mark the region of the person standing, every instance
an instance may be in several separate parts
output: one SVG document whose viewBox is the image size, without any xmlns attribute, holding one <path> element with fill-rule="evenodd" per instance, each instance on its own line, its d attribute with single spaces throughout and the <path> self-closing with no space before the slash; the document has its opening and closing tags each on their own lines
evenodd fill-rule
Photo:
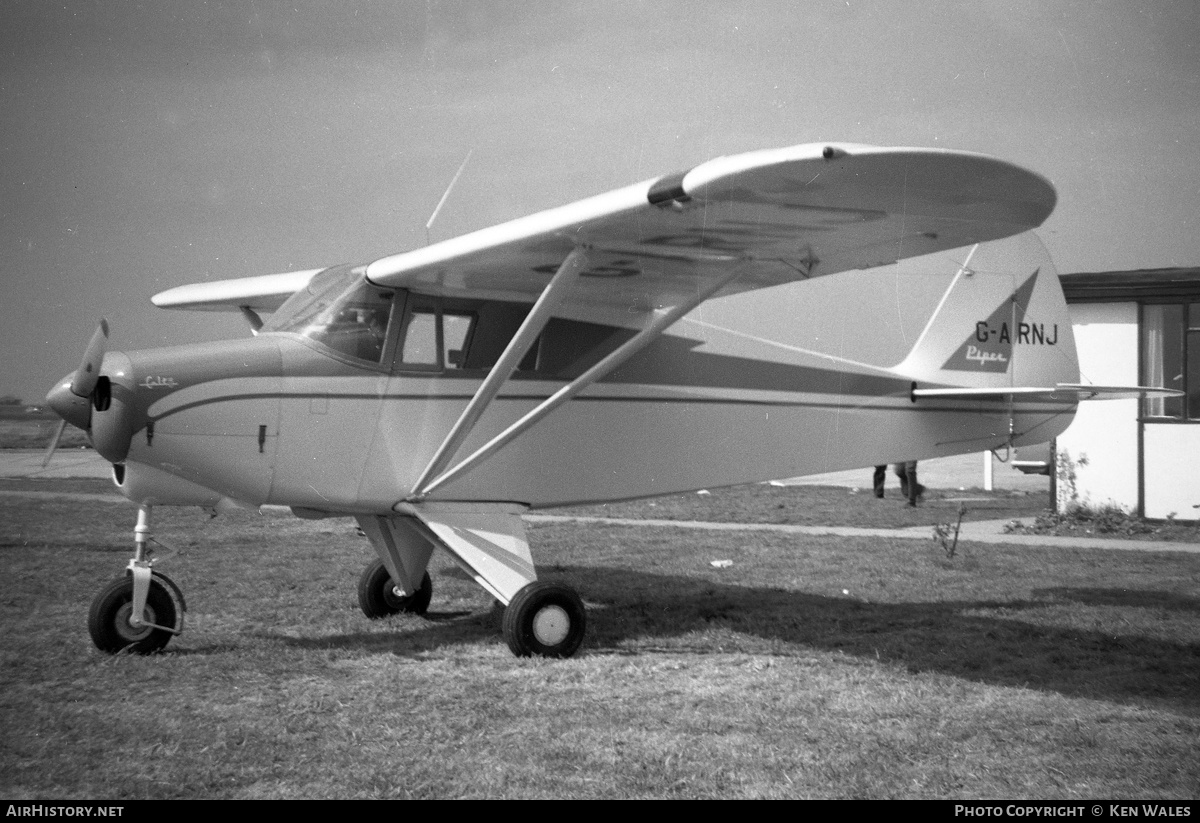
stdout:
<svg viewBox="0 0 1200 823">
<path fill-rule="evenodd" d="M 873 490 L 875 498 L 883 498 L 885 482 L 886 478 L 887 464 L 874 466 L 873 481 Z"/>
<path fill-rule="evenodd" d="M 909 461 L 895 464 L 895 472 L 900 480 L 902 494 L 907 500 L 907 506 L 915 507 L 918 499 L 924 494 L 925 487 L 918 482 L 917 467 L 917 461 Z"/>
</svg>

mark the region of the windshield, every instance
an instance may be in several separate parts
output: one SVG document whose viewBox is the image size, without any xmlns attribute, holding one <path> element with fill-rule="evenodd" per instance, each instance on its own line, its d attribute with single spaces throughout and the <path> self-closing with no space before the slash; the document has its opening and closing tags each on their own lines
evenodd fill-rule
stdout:
<svg viewBox="0 0 1200 823">
<path fill-rule="evenodd" d="M 302 324 L 324 308 L 358 277 L 349 265 L 327 268 L 314 275 L 305 288 L 298 291 L 285 301 L 273 314 L 263 327 L 261 332 L 284 331 L 297 331 L 297 325 Z"/>
<path fill-rule="evenodd" d="M 314 277 L 307 287 L 289 298 L 262 329 L 262 333 L 281 332 L 299 334 L 353 358 L 379 363 L 383 358 L 394 292 L 373 286 L 366 281 L 361 272 L 347 265 L 324 270 Z"/>
</svg>

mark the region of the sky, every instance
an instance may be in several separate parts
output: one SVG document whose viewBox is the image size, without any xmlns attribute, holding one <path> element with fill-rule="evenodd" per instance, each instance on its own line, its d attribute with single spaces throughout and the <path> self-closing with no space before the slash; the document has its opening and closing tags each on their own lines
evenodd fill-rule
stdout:
<svg viewBox="0 0 1200 823">
<path fill-rule="evenodd" d="M 176 285 L 370 260 L 426 244 L 425 224 L 467 153 L 471 159 L 429 232 L 435 241 L 697 164 L 722 154 L 822 141 L 962 149 L 992 154 L 1046 175 L 1058 189 L 1058 207 L 1039 232 L 1060 273 L 1200 265 L 1200 3 L 1190 0 L 1024 0 L 966 3 L 943 0 L 787 0 L 776 2 L 586 0 L 578 2 L 352 2 L 0 0 L 0 391 L 37 403 L 58 378 L 74 369 L 100 316 L 109 319 L 113 349 L 134 349 L 246 335 L 240 316 L 163 311 L 150 305 L 150 295 Z"/>
</svg>

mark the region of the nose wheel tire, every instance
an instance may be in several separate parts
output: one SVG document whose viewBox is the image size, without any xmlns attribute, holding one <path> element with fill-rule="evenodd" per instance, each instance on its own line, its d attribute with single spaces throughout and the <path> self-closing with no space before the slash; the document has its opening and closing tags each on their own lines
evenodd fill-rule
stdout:
<svg viewBox="0 0 1200 823">
<path fill-rule="evenodd" d="M 389 573 L 381 560 L 375 560 L 364 571 L 360 578 L 358 586 L 358 596 L 360 608 L 365 616 L 374 619 L 385 617 L 403 612 L 420 615 L 426 614 L 432 597 L 432 581 L 426 572 L 417 591 L 409 595 L 402 595 L 397 593 Z"/>
<path fill-rule="evenodd" d="M 513 598 L 505 610 L 502 622 L 503 633 L 510 650 L 517 656 L 539 656 L 557 658 L 567 658 L 574 654 L 581 644 L 586 630 L 586 612 L 580 596 L 570 587 L 560 584 L 533 582 L 522 588 Z"/>
<path fill-rule="evenodd" d="M 145 625 L 136 626 L 131 623 L 133 594 L 133 580 L 130 575 L 115 580 L 103 589 L 93 601 L 89 614 L 89 631 L 96 647 L 105 652 L 114 653 L 125 651 L 140 654 L 148 654 L 161 650 L 173 636 L 171 632 Z M 152 577 L 142 620 L 146 623 L 172 627 L 177 626 L 177 615 L 174 601 L 164 585 Z"/>
</svg>

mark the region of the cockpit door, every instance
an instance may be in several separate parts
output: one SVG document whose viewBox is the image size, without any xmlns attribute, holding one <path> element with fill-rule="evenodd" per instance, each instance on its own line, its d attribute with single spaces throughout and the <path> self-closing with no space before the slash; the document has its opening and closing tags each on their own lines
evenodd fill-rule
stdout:
<svg viewBox="0 0 1200 823">
<path fill-rule="evenodd" d="M 273 497 L 293 505 L 320 510 L 358 509 L 364 468 L 368 464 L 388 391 L 389 373 L 395 356 L 399 327 L 404 308 L 404 292 L 393 289 L 379 289 L 360 279 L 293 328 L 284 329 L 289 340 L 281 340 L 283 367 L 279 449 Z"/>
</svg>

